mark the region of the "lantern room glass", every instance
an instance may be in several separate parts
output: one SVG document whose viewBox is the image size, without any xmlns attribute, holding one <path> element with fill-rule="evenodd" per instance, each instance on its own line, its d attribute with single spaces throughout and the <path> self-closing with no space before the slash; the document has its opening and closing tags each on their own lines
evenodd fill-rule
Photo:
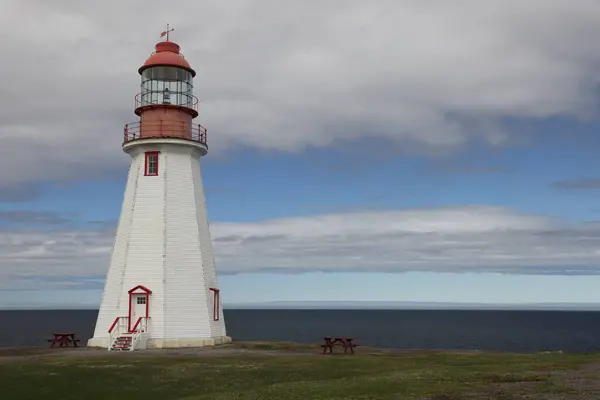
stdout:
<svg viewBox="0 0 600 400">
<path fill-rule="evenodd" d="M 193 95 L 192 74 L 188 71 L 182 68 L 166 66 L 157 66 L 145 69 L 142 73 L 141 94 L 141 105 L 166 104 L 170 104 L 192 108 L 194 101 Z"/>
</svg>

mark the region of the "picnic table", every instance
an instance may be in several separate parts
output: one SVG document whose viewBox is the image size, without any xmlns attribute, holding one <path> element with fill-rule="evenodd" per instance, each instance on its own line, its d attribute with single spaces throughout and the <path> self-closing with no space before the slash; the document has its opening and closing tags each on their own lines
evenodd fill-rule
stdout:
<svg viewBox="0 0 600 400">
<path fill-rule="evenodd" d="M 353 343 L 355 338 L 347 337 L 324 337 L 324 342 L 321 346 L 323 349 L 323 355 L 329 350 L 329 354 L 333 352 L 333 347 L 344 347 L 344 353 L 347 353 L 348 350 L 350 350 L 351 354 L 354 354 L 354 349 L 357 345 Z"/>
<path fill-rule="evenodd" d="M 77 343 L 81 340 L 75 338 L 75 333 L 53 333 L 53 338 L 48 340 L 51 344 L 52 349 L 57 343 L 61 343 L 59 347 L 69 347 L 70 343 L 72 343 L 74 347 L 79 347 Z"/>
</svg>

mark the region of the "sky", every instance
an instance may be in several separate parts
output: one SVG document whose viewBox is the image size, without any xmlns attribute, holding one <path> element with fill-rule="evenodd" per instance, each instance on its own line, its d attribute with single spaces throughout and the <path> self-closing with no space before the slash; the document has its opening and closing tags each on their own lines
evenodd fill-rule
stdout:
<svg viewBox="0 0 600 400">
<path fill-rule="evenodd" d="M 129 160 L 121 148 L 124 124 L 137 121 L 132 108 L 141 83 L 137 70 L 151 53 L 167 21 L 175 30 L 171 36 L 197 73 L 193 83 L 201 105 L 198 121 L 208 129 L 209 153 L 201 162 L 223 302 L 227 305 L 279 301 L 387 301 L 505 303 L 559 302 L 600 304 L 600 159 L 596 156 L 600 145 L 600 45 L 600 2 L 592 0 L 454 0 L 297 0 L 177 1 L 158 1 L 4 0 L 0 21 L 1 80 L 0 85 L 0 307 L 98 307 L 121 206 Z"/>
</svg>

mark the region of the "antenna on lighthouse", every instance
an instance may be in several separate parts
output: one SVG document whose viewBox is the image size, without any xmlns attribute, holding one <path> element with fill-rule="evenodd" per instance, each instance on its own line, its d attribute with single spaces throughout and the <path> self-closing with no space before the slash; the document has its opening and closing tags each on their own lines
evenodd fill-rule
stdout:
<svg viewBox="0 0 600 400">
<path fill-rule="evenodd" d="M 167 22 L 166 26 L 166 30 L 162 32 L 160 36 L 161 38 L 165 36 L 166 36 L 166 41 L 169 41 L 169 33 L 174 31 L 174 28 L 170 28 L 170 26 Z"/>
</svg>

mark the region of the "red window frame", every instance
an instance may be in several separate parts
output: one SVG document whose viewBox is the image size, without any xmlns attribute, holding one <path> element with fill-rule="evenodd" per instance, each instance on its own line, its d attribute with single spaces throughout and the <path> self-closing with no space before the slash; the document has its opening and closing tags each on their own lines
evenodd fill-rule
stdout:
<svg viewBox="0 0 600 400">
<path fill-rule="evenodd" d="M 211 291 L 213 291 L 213 321 L 219 321 L 220 317 L 220 289 L 214 288 L 210 288 Z"/>
<path fill-rule="evenodd" d="M 144 176 L 158 176 L 159 170 L 159 153 L 161 152 L 156 151 L 153 151 L 149 152 L 145 152 Z M 149 159 L 151 156 L 155 156 L 156 160 L 155 165 L 156 165 L 155 172 L 150 174 L 149 169 Z"/>
</svg>

